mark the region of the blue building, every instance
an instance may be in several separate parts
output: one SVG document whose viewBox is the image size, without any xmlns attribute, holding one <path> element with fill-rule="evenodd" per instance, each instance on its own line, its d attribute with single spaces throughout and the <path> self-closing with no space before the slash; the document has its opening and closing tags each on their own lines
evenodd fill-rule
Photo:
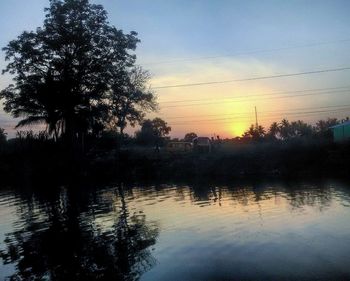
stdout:
<svg viewBox="0 0 350 281">
<path fill-rule="evenodd" d="M 330 127 L 331 131 L 332 129 L 333 137 L 334 141 L 339 142 L 344 141 L 350 139 L 350 121 L 347 121 L 340 124 Z"/>
</svg>

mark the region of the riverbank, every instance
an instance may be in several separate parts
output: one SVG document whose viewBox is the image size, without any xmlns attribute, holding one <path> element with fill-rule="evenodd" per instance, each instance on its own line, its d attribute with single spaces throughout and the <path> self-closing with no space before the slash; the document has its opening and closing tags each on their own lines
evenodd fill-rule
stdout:
<svg viewBox="0 0 350 281">
<path fill-rule="evenodd" d="M 38 142 L 29 144 L 17 144 L 1 152 L 0 163 L 0 175 L 3 180 L 14 180 L 27 181 L 33 178 L 46 178 L 64 182 L 71 179 L 83 180 L 120 179 L 128 181 L 163 179 L 183 179 L 200 178 L 227 179 L 260 177 L 283 178 L 314 177 L 349 177 L 350 143 L 337 144 L 328 142 L 311 142 L 297 141 L 293 142 L 255 143 L 236 145 L 222 145 L 210 153 L 198 153 L 192 152 L 182 153 L 170 152 L 165 149 L 158 151 L 151 147 L 133 146 L 126 146 L 119 150 L 111 148 L 105 149 L 92 149 L 86 154 L 78 153 L 68 154 L 54 142 Z"/>
<path fill-rule="evenodd" d="M 181 178 L 203 177 L 206 178 L 230 178 L 228 179 L 251 177 L 281 177 L 334 176 L 345 177 L 349 175 L 350 146 L 347 144 L 321 143 L 295 142 L 293 143 L 270 143 L 237 145 L 232 147 L 224 146 L 211 153 L 206 154 L 196 153 L 168 153 L 164 151 L 158 154 L 150 151 L 141 153 L 140 151 L 130 149 L 124 152 L 121 162 L 126 163 L 125 167 L 134 169 L 123 171 L 134 176 L 140 176 L 145 175 L 168 178 L 170 177 Z"/>
</svg>

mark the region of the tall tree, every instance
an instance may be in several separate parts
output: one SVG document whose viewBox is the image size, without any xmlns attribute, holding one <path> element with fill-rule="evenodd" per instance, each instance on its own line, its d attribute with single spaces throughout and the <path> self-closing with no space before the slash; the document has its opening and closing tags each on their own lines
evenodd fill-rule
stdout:
<svg viewBox="0 0 350 281">
<path fill-rule="evenodd" d="M 270 125 L 269 130 L 266 136 L 271 140 L 275 140 L 279 138 L 280 137 L 279 134 L 279 124 L 276 122 L 274 122 Z"/>
<path fill-rule="evenodd" d="M 111 103 L 105 103 L 111 98 L 110 94 L 117 83 L 124 85 L 126 80 L 129 86 L 133 82 L 131 78 L 136 58 L 130 51 L 134 51 L 139 40 L 136 32 L 125 34 L 108 23 L 107 14 L 101 5 L 90 4 L 88 0 L 50 0 L 50 7 L 46 9 L 46 16 L 43 26 L 31 32 L 23 32 L 17 39 L 10 42 L 4 49 L 9 63 L 4 71 L 14 75 L 14 83 L 1 92 L 0 97 L 5 99 L 5 110 L 14 116 L 25 118 L 18 125 L 26 125 L 39 122 L 43 122 L 48 125 L 49 132 L 63 135 L 68 142 L 72 144 L 79 134 L 100 130 L 104 127 L 109 120 L 109 112 Z M 131 111 L 136 98 L 132 98 L 127 108 Z M 151 100 L 150 96 L 142 96 L 143 99 Z M 125 95 L 136 92 L 129 89 Z M 138 104 L 142 103 L 136 99 Z"/>
<path fill-rule="evenodd" d="M 260 126 L 262 125 L 256 126 L 252 124 L 247 131 L 245 131 L 242 137 L 246 139 L 250 139 L 256 141 L 263 139 L 266 133 L 264 127 Z"/>
<path fill-rule="evenodd" d="M 291 138 L 293 135 L 290 122 L 286 119 L 283 119 L 279 125 L 279 133 L 282 139 L 285 140 Z"/>
<path fill-rule="evenodd" d="M 143 121 L 146 112 L 153 111 L 157 109 L 156 97 L 152 91 L 145 87 L 150 78 L 149 73 L 140 67 L 135 67 L 125 76 L 123 81 L 113 81 L 113 82 L 110 94 L 110 124 L 114 127 L 119 128 L 122 137 L 125 128 L 128 123 L 133 126 Z"/>
</svg>

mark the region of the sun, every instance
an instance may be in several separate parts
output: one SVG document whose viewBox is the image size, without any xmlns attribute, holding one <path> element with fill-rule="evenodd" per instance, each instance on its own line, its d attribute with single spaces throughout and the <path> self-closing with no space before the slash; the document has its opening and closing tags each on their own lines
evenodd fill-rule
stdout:
<svg viewBox="0 0 350 281">
<path fill-rule="evenodd" d="M 236 123 L 234 123 L 230 125 L 230 132 L 232 132 L 232 133 L 235 137 L 240 136 L 248 129 L 248 125 L 246 123 L 238 122 Z"/>
</svg>

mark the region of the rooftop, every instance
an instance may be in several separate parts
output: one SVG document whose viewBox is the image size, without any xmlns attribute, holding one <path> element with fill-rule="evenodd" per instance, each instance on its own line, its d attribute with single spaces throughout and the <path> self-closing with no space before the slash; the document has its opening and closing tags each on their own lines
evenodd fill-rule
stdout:
<svg viewBox="0 0 350 281">
<path fill-rule="evenodd" d="M 331 128 L 331 129 L 340 127 L 350 125 L 350 121 L 346 121 L 346 122 L 341 123 L 337 125 L 329 127 Z"/>
</svg>

